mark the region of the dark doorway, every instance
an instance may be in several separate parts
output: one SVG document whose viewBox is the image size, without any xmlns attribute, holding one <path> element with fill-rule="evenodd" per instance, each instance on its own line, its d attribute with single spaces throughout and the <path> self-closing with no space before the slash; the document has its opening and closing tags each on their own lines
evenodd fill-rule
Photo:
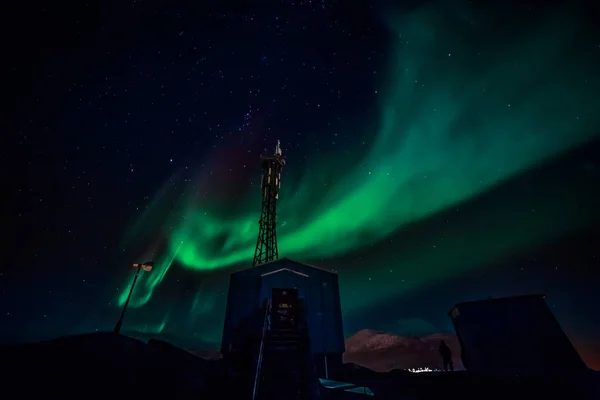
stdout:
<svg viewBox="0 0 600 400">
<path fill-rule="evenodd" d="M 298 290 L 294 288 L 283 289 L 277 288 L 272 288 L 272 305 L 271 318 L 272 316 L 271 324 L 273 329 L 292 329 L 296 327 L 297 323 L 298 294 Z"/>
</svg>

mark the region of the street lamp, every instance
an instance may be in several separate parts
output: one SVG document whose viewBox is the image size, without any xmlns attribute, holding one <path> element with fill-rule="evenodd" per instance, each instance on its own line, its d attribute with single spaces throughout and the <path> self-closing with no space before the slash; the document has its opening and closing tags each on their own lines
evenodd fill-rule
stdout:
<svg viewBox="0 0 600 400">
<path fill-rule="evenodd" d="M 143 269 L 146 273 L 152 270 L 154 263 L 155 262 L 149 261 L 141 264 L 135 263 L 130 265 L 136 268 L 136 273 L 134 277 L 133 282 L 119 319 L 115 327 L 114 332 L 119 333 L 121 328 L 126 310 L 133 292 L 134 287 L 139 276 L 140 272 Z"/>
</svg>

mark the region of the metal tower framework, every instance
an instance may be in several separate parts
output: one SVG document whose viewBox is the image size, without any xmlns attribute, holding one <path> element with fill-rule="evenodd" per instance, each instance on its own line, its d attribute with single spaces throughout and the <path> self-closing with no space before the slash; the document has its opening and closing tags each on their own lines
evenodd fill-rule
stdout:
<svg viewBox="0 0 600 400">
<path fill-rule="evenodd" d="M 262 176 L 261 183 L 262 208 L 259 223 L 259 230 L 256 248 L 252 266 L 258 265 L 278 259 L 278 252 L 276 230 L 276 206 L 278 197 L 278 193 L 281 186 L 281 172 L 285 164 L 285 160 L 282 155 L 279 140 L 275 149 L 274 155 L 270 156 L 261 156 Z"/>
</svg>

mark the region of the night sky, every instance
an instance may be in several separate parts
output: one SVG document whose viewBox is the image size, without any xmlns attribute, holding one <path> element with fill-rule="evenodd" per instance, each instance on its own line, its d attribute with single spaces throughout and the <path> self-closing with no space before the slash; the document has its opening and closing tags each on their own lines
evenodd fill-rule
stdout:
<svg viewBox="0 0 600 400">
<path fill-rule="evenodd" d="M 260 169 L 259 156 L 280 141 L 286 160 L 278 206 L 279 255 L 338 271 L 346 336 L 366 327 L 410 336 L 453 330 L 447 312 L 455 302 L 518 294 L 545 293 L 553 312 L 590 365 L 600 365 L 600 323 L 596 307 L 600 302 L 600 112 L 600 34 L 592 25 L 598 13 L 584 2 L 458 1 L 271 1 L 165 2 L 137 0 L 69 3 L 69 7 L 49 3 L 45 9 L 21 2 L 3 11 L 5 35 L 2 115 L 5 209 L 4 260 L 0 275 L 0 341 L 7 342 L 38 340 L 62 335 L 113 329 L 134 273 L 129 264 L 153 259 L 157 265 L 138 282 L 123 328 L 125 333 L 165 338 L 190 348 L 219 348 L 229 273 L 251 265 L 258 230 Z"/>
</svg>

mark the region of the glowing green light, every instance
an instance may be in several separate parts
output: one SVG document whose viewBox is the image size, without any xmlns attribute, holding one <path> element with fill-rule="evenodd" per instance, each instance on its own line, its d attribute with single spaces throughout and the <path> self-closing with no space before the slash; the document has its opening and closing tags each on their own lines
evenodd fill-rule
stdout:
<svg viewBox="0 0 600 400">
<path fill-rule="evenodd" d="M 307 153 L 311 168 L 303 171 L 290 158 L 282 174 L 282 188 L 279 205 L 279 255 L 301 259 L 329 258 L 347 253 L 382 240 L 405 227 L 474 197 L 588 140 L 599 131 L 598 85 L 585 80 L 592 71 L 587 69 L 586 54 L 573 54 L 570 50 L 579 33 L 577 24 L 563 15 L 560 20 L 550 19 L 515 40 L 506 40 L 502 50 L 490 50 L 473 39 L 479 26 L 472 27 L 434 9 L 425 8 L 413 14 L 393 20 L 390 31 L 397 39 L 393 46 L 397 56 L 387 73 L 376 128 L 364 133 L 365 148 L 343 147 L 350 153 L 331 157 Z M 147 303 L 173 263 L 189 269 L 211 270 L 243 263 L 250 265 L 256 242 L 259 192 L 257 188 L 242 204 L 226 213 L 191 200 L 193 193 L 184 194 L 168 223 L 172 227 L 168 251 L 160 258 L 152 272 L 144 275 L 134 292 L 130 307 L 139 307 Z M 552 228 L 541 216 L 530 228 L 506 238 L 502 218 L 515 218 L 511 215 L 499 217 L 488 215 L 480 219 L 488 224 L 485 233 L 475 218 L 471 223 L 468 238 L 446 231 L 446 241 L 433 253 L 430 248 L 406 249 L 402 256 L 406 282 L 391 280 L 377 288 L 369 299 L 349 299 L 345 307 L 361 306 L 394 293 L 411 290 L 429 280 L 454 273 L 461 268 L 469 268 L 535 241 L 547 239 Z M 457 255 L 457 248 L 467 241 L 477 244 L 468 257 Z M 579 214 L 573 218 L 561 217 L 559 230 L 580 222 Z M 362 283 L 341 276 L 348 294 Z M 556 211 L 556 203 L 550 200 L 545 213 Z M 135 228 L 140 229 L 152 215 L 150 211 Z M 126 297 L 125 293 L 119 300 L 122 305 Z M 445 271 L 437 266 L 445 262 Z"/>
</svg>

